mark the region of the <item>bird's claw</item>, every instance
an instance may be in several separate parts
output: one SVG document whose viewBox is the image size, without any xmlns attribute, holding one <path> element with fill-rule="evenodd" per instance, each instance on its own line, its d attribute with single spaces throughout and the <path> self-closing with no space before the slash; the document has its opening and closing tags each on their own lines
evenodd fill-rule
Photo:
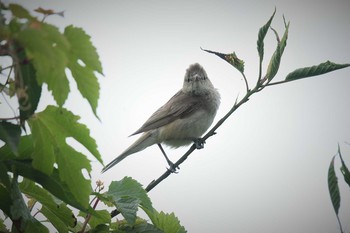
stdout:
<svg viewBox="0 0 350 233">
<path fill-rule="evenodd" d="M 170 161 L 168 161 L 169 166 L 170 167 L 166 169 L 171 172 L 172 173 L 178 174 L 176 173 L 178 173 L 177 169 L 180 169 L 178 165 L 176 168 L 175 164 Z"/>
<path fill-rule="evenodd" d="M 200 149 L 204 148 L 205 140 L 202 139 L 202 138 L 198 138 L 193 141 L 196 148 L 196 149 Z"/>
</svg>

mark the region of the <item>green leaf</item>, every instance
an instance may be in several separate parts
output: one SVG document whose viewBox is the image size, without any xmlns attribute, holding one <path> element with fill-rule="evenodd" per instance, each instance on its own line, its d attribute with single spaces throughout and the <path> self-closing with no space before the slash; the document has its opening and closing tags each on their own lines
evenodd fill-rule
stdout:
<svg viewBox="0 0 350 233">
<path fill-rule="evenodd" d="M 90 230 L 89 229 L 89 233 L 109 233 L 111 232 L 109 228 L 109 226 L 103 224 L 99 224 L 101 225 L 95 226 L 97 227 Z M 113 231 L 113 233 L 119 233 L 114 231 Z"/>
<path fill-rule="evenodd" d="M 338 218 L 338 213 L 340 205 L 340 195 L 337 178 L 334 168 L 334 163 L 335 155 L 331 161 L 328 171 L 328 187 L 332 203 L 334 210 Z"/>
<path fill-rule="evenodd" d="M 120 197 L 128 196 L 129 197 L 134 197 L 135 199 L 139 199 L 142 206 L 147 209 L 151 210 L 153 209 L 151 201 L 148 196 L 146 191 L 142 188 L 142 185 L 135 180 L 130 177 L 125 177 L 120 181 L 113 181 L 110 185 L 107 194 L 112 196 L 115 200 Z"/>
<path fill-rule="evenodd" d="M 342 165 L 340 169 L 343 175 L 345 181 L 348 185 L 350 188 L 350 174 L 349 170 L 346 165 L 342 157 L 342 156 L 339 145 L 338 146 L 338 153 L 340 157 Z"/>
<path fill-rule="evenodd" d="M 19 125 L 16 125 L 8 122 L 2 121 L 0 121 L 0 140 L 1 140 L 7 144 L 8 144 L 12 152 L 16 155 L 18 155 L 18 150 L 17 148 L 19 144 L 20 140 L 21 130 Z"/>
<path fill-rule="evenodd" d="M 30 157 L 33 152 L 33 143 L 31 135 L 25 135 L 20 138 L 20 140 L 19 144 L 17 148 L 18 155 L 15 155 L 12 150 L 8 144 L 6 144 L 0 148 L 0 161 L 4 161 L 14 159 L 28 159 L 32 158 Z"/>
<path fill-rule="evenodd" d="M 273 29 L 273 32 L 274 30 L 278 42 L 277 47 L 273 55 L 272 56 L 267 69 L 266 78 L 270 81 L 274 78 L 278 71 L 283 53 L 287 43 L 288 34 L 289 26 L 289 22 L 286 26 L 284 34 L 281 41 L 279 40 L 277 32 Z"/>
<path fill-rule="evenodd" d="M 101 162 L 101 157 L 97 149 L 96 141 L 90 137 L 89 132 L 86 126 L 78 123 L 79 116 L 73 115 L 70 111 L 52 106 L 48 106 L 44 111 L 37 114 L 28 121 L 31 128 L 34 145 L 33 163 L 33 167 L 49 175 L 51 174 L 55 162 L 57 163 L 59 170 L 59 175 L 62 181 L 66 182 L 71 192 L 82 205 L 87 207 L 91 191 L 91 184 L 90 180 L 85 179 L 81 171 L 85 169 L 89 172 L 91 171 L 91 166 L 89 160 L 81 153 L 75 150 L 66 143 L 66 139 L 70 137 L 74 139 L 87 149 Z"/>
<path fill-rule="evenodd" d="M 54 167 L 53 166 L 55 162 L 55 150 L 59 149 L 58 147 L 59 143 L 56 137 L 56 133 L 52 127 L 54 126 L 49 123 L 45 122 L 45 116 L 43 112 L 28 121 L 32 132 L 33 143 L 34 147 L 32 157 L 33 161 L 32 164 L 34 168 L 48 175 L 52 173 Z"/>
<path fill-rule="evenodd" d="M 115 204 L 116 207 L 121 213 L 125 219 L 130 225 L 134 225 L 137 217 L 136 214 L 137 213 L 139 204 L 141 203 L 139 199 L 132 197 L 127 196 L 127 197 L 119 197 Z"/>
<path fill-rule="evenodd" d="M 7 216 L 11 216 L 11 211 L 10 209 L 12 201 L 11 198 L 9 190 L 7 190 L 4 186 L 0 185 L 0 208 Z"/>
<path fill-rule="evenodd" d="M 20 31 L 14 38 L 26 49 L 26 53 L 33 64 L 36 71 L 36 79 L 39 85 L 47 83 L 49 91 L 50 89 L 58 105 L 62 106 L 67 98 L 69 91 L 69 84 L 65 73 L 65 69 L 68 63 L 68 58 L 69 44 L 65 37 L 60 33 L 56 27 L 43 23 L 38 22 L 34 25 L 30 25 L 26 28 Z"/>
<path fill-rule="evenodd" d="M 97 110 L 99 95 L 99 88 L 100 90 L 99 84 L 95 75 L 93 71 L 90 67 L 85 66 L 85 67 L 81 66 L 80 64 L 76 62 L 77 63 L 71 63 L 70 62 L 69 67 L 74 78 L 77 84 L 77 86 L 79 90 L 83 97 L 87 99 L 91 107 L 93 112 L 97 118 L 98 118 L 96 110 Z"/>
<path fill-rule="evenodd" d="M 128 233 L 162 233 L 166 232 L 159 229 L 153 225 L 146 222 L 141 222 L 143 223 L 136 224 L 135 226 L 131 227 L 126 227 L 125 232 Z"/>
<path fill-rule="evenodd" d="M 287 42 L 289 31 L 290 22 L 286 23 L 285 18 L 283 17 L 285 25 L 285 31 L 282 38 L 280 42 L 280 49 L 282 55 L 287 44 Z"/>
<path fill-rule="evenodd" d="M 202 50 L 207 52 L 210 53 L 214 54 L 221 58 L 230 64 L 242 73 L 244 72 L 244 61 L 238 58 L 234 51 L 232 54 L 225 54 L 209 50 L 203 49 Z"/>
<path fill-rule="evenodd" d="M 19 18 L 23 18 L 30 19 L 32 20 L 36 18 L 32 17 L 28 11 L 20 5 L 16 4 L 9 4 L 9 8 L 14 16 L 18 17 Z"/>
<path fill-rule="evenodd" d="M 86 179 L 82 174 L 82 170 L 86 169 L 89 173 L 91 170 L 91 166 L 89 161 L 83 154 L 78 152 L 69 146 L 63 144 L 60 148 L 56 160 L 58 165 L 59 171 L 60 179 L 66 183 L 72 193 L 75 197 L 80 203 L 82 205 L 87 208 L 89 204 L 89 197 L 92 191 L 91 185 L 91 181 Z"/>
<path fill-rule="evenodd" d="M 33 144 L 32 135 L 30 135 L 21 137 L 19 148 L 19 155 L 17 158 L 12 152 L 7 145 L 0 148 L 0 161 L 7 166 L 3 170 L 6 177 L 7 171 L 15 171 L 20 175 L 38 183 L 52 194 L 66 203 L 82 211 L 90 213 L 95 214 L 91 207 L 89 209 L 79 203 L 77 199 L 73 195 L 69 187 L 66 183 L 61 180 L 58 169 L 54 168 L 51 175 L 47 175 L 44 173 L 34 168 L 33 169 L 32 161 L 30 157 L 34 153 L 34 149 Z M 76 190 L 79 186 L 75 188 Z"/>
<path fill-rule="evenodd" d="M 276 7 L 272 15 L 266 24 L 262 27 L 259 30 L 257 44 L 257 49 L 259 54 L 260 62 L 262 62 L 264 55 L 264 40 L 269 28 L 270 28 L 271 23 L 274 17 L 276 12 Z"/>
<path fill-rule="evenodd" d="M 12 220 L 18 220 L 22 219 L 23 222 L 28 221 L 31 217 L 31 215 L 22 197 L 22 195 L 18 187 L 17 179 L 15 178 L 13 178 L 11 184 L 10 196 L 12 201 L 12 204 L 10 208 L 11 215 L 10 215 Z M 24 227 L 22 224 L 22 229 L 24 229 Z"/>
<path fill-rule="evenodd" d="M 102 201 L 107 202 L 113 203 L 116 207 L 121 213 L 130 225 L 134 225 L 136 218 L 136 213 L 138 209 L 138 205 L 140 205 L 145 209 L 152 211 L 153 209 L 152 204 L 145 190 L 143 189 L 141 184 L 129 177 L 125 177 L 120 181 L 114 181 L 109 185 L 109 190 L 100 197 Z"/>
<path fill-rule="evenodd" d="M 6 165 L 8 170 L 11 168 L 15 170 L 18 174 L 22 176 L 32 180 L 39 184 L 48 191 L 55 196 L 66 203 L 80 210 L 85 212 L 94 213 L 94 210 L 88 209 L 81 205 L 79 201 L 75 198 L 69 189 L 66 183 L 62 182 L 59 177 L 59 173 L 57 169 L 54 169 L 51 175 L 49 176 L 33 168 L 30 160 L 9 160 L 3 163 L 7 164 Z"/>
<path fill-rule="evenodd" d="M 69 232 L 68 228 L 64 223 L 55 213 L 55 212 L 43 205 L 40 211 L 47 219 L 55 228 L 58 232 L 67 233 Z"/>
<path fill-rule="evenodd" d="M 16 83 L 15 88 L 16 93 L 18 100 L 20 112 L 20 116 L 21 124 L 30 117 L 34 113 L 37 108 L 41 95 L 42 87 L 38 84 L 36 76 L 36 71 L 32 62 L 28 57 L 25 50 L 17 43 L 14 43 L 14 58 L 16 67 L 15 78 Z"/>
<path fill-rule="evenodd" d="M 167 233 L 183 233 L 187 232 L 178 219 L 174 214 L 175 213 L 167 214 L 161 211 L 159 214 L 156 210 L 151 211 L 153 212 L 146 211 L 152 222 L 156 227 Z"/>
<path fill-rule="evenodd" d="M 85 125 L 78 123 L 80 117 L 75 115 L 71 112 L 63 108 L 59 108 L 52 106 L 48 106 L 44 111 L 39 113 L 34 117 L 30 119 L 29 124 L 31 128 L 34 142 L 35 149 L 37 154 L 33 156 L 35 167 L 49 174 L 47 166 L 51 166 L 49 170 L 52 170 L 53 161 L 55 161 L 55 154 L 61 153 L 61 146 L 68 146 L 66 143 L 66 139 L 70 137 L 74 139 L 85 147 L 96 159 L 102 163 L 101 155 L 99 154 L 95 140 L 91 138 L 89 130 Z M 52 157 L 49 159 L 50 163 L 43 163 L 39 160 L 44 160 L 46 157 Z M 86 167 L 89 172 L 90 168 Z M 70 165 L 68 163 L 64 166 Z"/>
<path fill-rule="evenodd" d="M 92 44 L 88 35 L 81 28 L 77 28 L 72 26 L 69 26 L 65 28 L 64 34 L 71 45 L 71 48 L 69 54 L 69 62 L 68 66 L 71 71 L 73 77 L 77 83 L 78 88 L 83 97 L 87 99 L 96 117 L 97 117 L 96 111 L 98 103 L 99 95 L 99 84 L 95 75 L 94 70 L 102 74 L 102 68 L 96 49 Z"/>
<path fill-rule="evenodd" d="M 16 179 L 15 177 L 12 181 L 11 188 L 11 194 L 12 204 L 10 208 L 11 215 L 11 220 L 14 221 L 19 221 L 20 223 L 20 227 L 23 232 L 38 232 L 49 233 L 48 229 L 37 220 L 31 216 L 30 212 L 25 203 L 23 199 L 22 194 L 18 188 L 18 184 Z"/>
<path fill-rule="evenodd" d="M 90 224 L 91 228 L 96 228 L 98 225 L 110 223 L 111 221 L 111 217 L 110 213 L 106 210 L 98 210 L 95 212 L 99 215 L 91 216 L 91 218 L 89 222 L 89 226 Z"/>
<path fill-rule="evenodd" d="M 90 40 L 90 36 L 86 34 L 84 30 L 81 28 L 75 27 L 71 25 L 67 27 L 66 26 L 64 33 L 65 36 L 71 45 L 70 56 L 70 62 L 72 62 L 71 58 L 72 59 L 76 59 L 75 62 L 79 59 L 87 66 L 96 71 L 102 74 L 102 67 L 97 53 L 95 48 Z"/>
<path fill-rule="evenodd" d="M 143 219 L 139 218 L 138 217 L 134 225 L 131 226 L 127 224 L 128 223 L 124 220 L 120 220 L 116 222 L 112 222 L 110 225 L 110 228 L 113 232 L 118 233 L 164 233 L 164 232 L 159 229 L 155 226 L 149 223 Z"/>
<path fill-rule="evenodd" d="M 10 178 L 8 174 L 7 173 L 7 169 L 4 163 L 0 162 L 0 184 L 6 187 L 6 189 L 10 190 Z"/>
<path fill-rule="evenodd" d="M 285 80 L 288 81 L 292 81 L 294 80 L 306 78 L 323 74 L 336 70 L 345 68 L 350 66 L 350 64 L 337 64 L 330 61 L 325 61 L 327 62 L 321 63 L 321 64 L 309 67 L 300 68 L 288 74 Z"/>
<path fill-rule="evenodd" d="M 24 232 L 36 232 L 45 233 L 49 233 L 49 230 L 41 223 L 35 219 L 33 217 L 33 221 L 31 221 L 27 222 L 27 225 Z"/>
<path fill-rule="evenodd" d="M 77 221 L 72 211 L 63 203 L 54 198 L 49 192 L 42 188 L 38 186 L 33 182 L 25 178 L 19 185 L 20 188 L 23 193 L 31 197 L 42 204 L 42 213 L 46 216 L 59 232 L 68 232 L 68 227 L 74 227 Z"/>
</svg>

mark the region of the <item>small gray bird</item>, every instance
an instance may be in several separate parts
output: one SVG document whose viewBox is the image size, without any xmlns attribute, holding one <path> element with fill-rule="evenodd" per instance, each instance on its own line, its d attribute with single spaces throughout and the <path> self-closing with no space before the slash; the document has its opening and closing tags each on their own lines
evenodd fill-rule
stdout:
<svg viewBox="0 0 350 233">
<path fill-rule="evenodd" d="M 131 154 L 138 152 L 152 145 L 157 144 L 165 157 L 169 165 L 171 170 L 174 170 L 173 163 L 167 157 L 161 145 L 163 143 L 171 147 L 176 148 L 188 145 L 194 142 L 198 149 L 203 147 L 199 137 L 205 133 L 212 123 L 220 104 L 220 94 L 212 84 L 202 66 L 197 63 L 191 65 L 186 71 L 183 86 L 169 101 L 155 112 L 141 127 L 141 128 L 130 136 L 142 133 L 141 137 L 116 158 L 102 169 L 103 173 Z"/>
</svg>

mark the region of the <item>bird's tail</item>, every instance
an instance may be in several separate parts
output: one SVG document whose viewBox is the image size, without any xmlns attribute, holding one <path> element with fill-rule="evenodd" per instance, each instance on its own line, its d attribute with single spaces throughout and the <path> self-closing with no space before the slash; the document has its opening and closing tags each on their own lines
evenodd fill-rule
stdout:
<svg viewBox="0 0 350 233">
<path fill-rule="evenodd" d="M 120 155 L 108 164 L 102 169 L 102 173 L 103 173 L 124 159 L 128 156 L 139 151 L 143 150 L 148 147 L 156 143 L 156 139 L 152 133 L 151 132 L 147 132 L 143 134 L 142 134 L 140 138 L 136 141 L 129 147 Z"/>
</svg>

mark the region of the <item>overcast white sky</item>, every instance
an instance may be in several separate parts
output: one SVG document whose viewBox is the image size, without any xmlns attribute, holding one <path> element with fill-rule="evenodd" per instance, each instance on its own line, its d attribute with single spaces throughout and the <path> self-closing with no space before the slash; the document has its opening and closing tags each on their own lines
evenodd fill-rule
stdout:
<svg viewBox="0 0 350 233">
<path fill-rule="evenodd" d="M 127 137 L 141 126 L 147 118 L 181 88 L 185 71 L 190 64 L 198 62 L 205 68 L 212 82 L 220 91 L 223 99 L 215 123 L 230 109 L 238 95 L 243 96 L 245 92 L 244 83 L 239 73 L 218 57 L 201 51 L 200 47 L 226 53 L 234 51 L 245 63 L 245 72 L 251 86 L 255 84 L 258 73 L 258 60 L 256 44 L 258 30 L 269 18 L 276 6 L 277 12 L 272 25 L 282 36 L 284 27 L 282 15 L 291 22 L 288 42 L 276 80 L 282 80 L 289 72 L 301 67 L 314 65 L 329 60 L 339 63 L 350 63 L 350 0 L 323 1 L 223 1 L 162 1 L 158 0 L 138 1 L 71 1 L 65 0 L 57 1 L 32 0 L 21 3 L 32 10 L 38 7 L 51 8 L 58 11 L 65 10 L 65 18 L 54 16 L 46 20 L 62 28 L 71 24 L 81 27 L 90 34 L 100 56 L 105 76 L 100 78 L 101 90 L 98 112 L 101 122 L 95 119 L 86 101 L 76 93 L 72 93 L 65 106 L 83 117 L 81 121 L 88 125 L 106 164 L 133 142 L 138 136 Z M 203 150 L 195 151 L 182 166 L 178 174 L 174 174 L 149 193 L 155 209 L 175 213 L 189 232 L 283 232 L 287 233 L 304 232 L 330 233 L 339 231 L 327 188 L 327 174 L 330 161 L 339 143 L 350 168 L 350 148 L 345 142 L 350 142 L 350 115 L 349 106 L 350 68 L 318 77 L 268 88 L 253 97 L 217 130 L 217 134 L 208 140 Z M 157 178 L 165 171 L 166 163 L 157 147 L 153 146 L 128 158 L 105 174 L 100 174 L 102 166 L 93 159 L 93 180 L 102 179 L 106 185 L 125 176 L 131 176 L 146 186 L 151 181 Z M 340 178 L 342 200 L 340 215 L 346 232 L 350 231 L 349 189 Z M 265 66 L 276 45 L 274 35 L 270 32 L 265 41 Z M 188 148 L 172 150 L 165 148 L 174 163 Z"/>
</svg>

